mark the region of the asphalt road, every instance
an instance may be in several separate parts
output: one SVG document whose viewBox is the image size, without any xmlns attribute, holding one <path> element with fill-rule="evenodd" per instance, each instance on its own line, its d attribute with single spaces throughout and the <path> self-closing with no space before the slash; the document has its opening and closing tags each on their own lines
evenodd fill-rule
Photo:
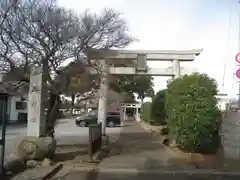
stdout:
<svg viewBox="0 0 240 180">
<path fill-rule="evenodd" d="M 88 142 L 88 128 L 77 127 L 75 124 L 75 119 L 73 118 L 67 118 L 65 119 L 60 119 L 58 124 L 55 129 L 55 135 L 57 140 L 57 144 L 63 144 L 67 145 L 74 144 L 87 144 Z M 7 128 L 6 135 L 5 156 L 6 157 L 15 152 L 16 146 L 16 145 L 22 137 L 26 135 L 27 129 L 27 125 L 9 125 Z M 109 137 L 114 140 L 118 139 L 119 135 L 121 131 L 121 127 L 116 127 L 112 128 L 107 128 L 107 134 L 112 135 Z"/>
</svg>

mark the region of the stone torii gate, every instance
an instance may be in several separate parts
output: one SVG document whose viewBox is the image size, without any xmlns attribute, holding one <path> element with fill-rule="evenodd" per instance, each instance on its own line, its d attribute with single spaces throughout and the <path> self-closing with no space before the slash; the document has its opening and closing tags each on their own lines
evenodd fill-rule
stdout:
<svg viewBox="0 0 240 180">
<path fill-rule="evenodd" d="M 106 133 L 106 110 L 108 90 L 108 75 L 140 75 L 161 76 L 165 76 L 178 77 L 185 74 L 189 74 L 196 71 L 195 69 L 188 69 L 180 66 L 180 61 L 193 61 L 202 51 L 202 49 L 195 49 L 197 50 L 175 51 L 166 51 L 162 50 L 158 51 L 153 50 L 149 51 L 141 50 L 137 51 L 131 50 L 94 50 L 87 53 L 89 59 L 96 60 L 104 60 L 101 79 L 99 104 L 98 111 L 98 120 L 102 122 L 102 132 L 104 136 Z M 32 136 L 39 137 L 44 136 L 45 127 L 46 125 L 44 115 L 44 109 L 43 97 L 44 93 L 43 82 L 43 72 L 42 67 L 35 67 L 31 73 L 30 84 L 29 96 L 28 103 L 28 122 L 27 135 Z M 147 68 L 147 61 L 172 61 L 171 67 L 167 68 Z"/>
<path fill-rule="evenodd" d="M 165 76 L 170 76 L 174 78 L 180 77 L 185 74 L 190 74 L 197 71 L 194 69 L 188 69 L 180 66 L 180 61 L 193 61 L 202 51 L 202 49 L 197 49 L 193 50 L 178 50 L 180 51 L 172 50 L 97 50 L 89 52 L 89 58 L 97 60 L 104 60 L 102 68 L 102 74 L 100 88 L 100 96 L 98 110 L 98 121 L 102 123 L 102 133 L 104 137 L 106 134 L 106 108 L 107 104 L 108 84 L 108 75 L 130 75 Z M 171 66 L 168 68 L 147 68 L 147 61 L 171 61 Z"/>
</svg>

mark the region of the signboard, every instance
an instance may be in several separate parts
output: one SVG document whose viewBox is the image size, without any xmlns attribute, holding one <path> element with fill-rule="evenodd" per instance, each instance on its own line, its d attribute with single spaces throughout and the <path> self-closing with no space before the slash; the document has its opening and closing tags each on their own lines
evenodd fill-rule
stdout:
<svg viewBox="0 0 240 180">
<path fill-rule="evenodd" d="M 236 72 L 236 77 L 240 79 L 240 70 L 239 68 Z"/>
</svg>

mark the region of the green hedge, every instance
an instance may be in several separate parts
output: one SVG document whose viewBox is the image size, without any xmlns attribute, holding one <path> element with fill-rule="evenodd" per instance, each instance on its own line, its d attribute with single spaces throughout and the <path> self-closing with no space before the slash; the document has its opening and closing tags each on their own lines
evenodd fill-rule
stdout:
<svg viewBox="0 0 240 180">
<path fill-rule="evenodd" d="M 153 120 L 154 124 L 159 125 L 165 125 L 166 123 L 166 119 L 165 102 L 165 96 L 166 90 L 159 90 L 161 91 L 157 92 L 152 101 L 151 115 Z"/>
<path fill-rule="evenodd" d="M 165 96 L 166 90 L 160 90 L 154 97 L 152 101 L 152 104 L 151 102 L 147 102 L 143 104 L 141 111 L 141 119 L 148 123 L 152 125 L 164 125 L 166 124 L 166 120 L 165 103 Z"/>
<path fill-rule="evenodd" d="M 219 139 L 219 119 L 220 115 L 219 111 L 217 107 L 217 99 L 214 97 L 217 93 L 217 87 L 216 82 L 205 74 L 201 74 L 195 73 L 195 74 L 178 78 L 174 80 L 168 84 L 168 88 L 166 94 L 166 110 L 168 119 L 167 123 L 169 131 L 169 137 L 176 140 L 177 144 L 182 148 L 190 152 L 212 153 L 217 151 L 220 142 Z"/>
<path fill-rule="evenodd" d="M 146 102 L 142 105 L 141 109 L 141 113 L 140 114 L 141 120 L 145 121 L 146 122 L 151 124 L 152 120 L 151 113 L 151 107 L 152 103 L 150 102 Z"/>
</svg>

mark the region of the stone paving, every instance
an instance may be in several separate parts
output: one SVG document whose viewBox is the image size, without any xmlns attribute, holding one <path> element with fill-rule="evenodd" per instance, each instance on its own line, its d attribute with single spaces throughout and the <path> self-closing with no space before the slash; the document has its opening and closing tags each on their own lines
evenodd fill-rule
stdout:
<svg viewBox="0 0 240 180">
<path fill-rule="evenodd" d="M 193 168 L 192 165 L 184 162 L 181 157 L 177 158 L 171 154 L 165 146 L 161 144 L 162 139 L 158 137 L 154 137 L 149 133 L 144 130 L 138 123 L 134 122 L 126 122 L 125 125 L 126 126 L 121 133 L 120 137 L 110 153 L 110 157 L 105 159 L 104 161 L 100 163 L 99 167 L 104 169 L 109 168 L 117 169 L 118 168 L 126 168 L 124 169 L 132 168 L 140 170 L 144 170 L 163 169 L 167 170 Z"/>
<path fill-rule="evenodd" d="M 59 178 L 54 178 L 51 180 L 149 180 L 147 179 L 156 180 L 171 180 L 174 178 L 181 180 L 238 180 L 239 178 L 239 173 L 238 175 L 232 174 L 228 174 L 222 175 L 224 174 L 203 173 L 192 174 L 190 173 L 176 173 L 170 172 L 172 173 L 161 172 L 157 173 L 147 172 L 140 172 L 136 171 L 126 172 L 127 171 L 121 172 L 114 172 L 116 171 L 108 172 L 100 172 L 97 170 L 94 170 L 90 171 L 74 171 L 70 172 L 67 176 Z"/>
<path fill-rule="evenodd" d="M 173 179 L 171 178 L 186 179 L 212 179 L 239 179 L 239 173 L 232 173 L 224 174 L 217 172 L 212 169 L 202 169 L 202 171 L 198 170 L 194 164 L 190 163 L 183 158 L 174 156 L 165 146 L 160 143 L 161 139 L 152 136 L 143 129 L 140 125 L 135 122 L 126 122 L 123 130 L 118 141 L 114 145 L 108 157 L 97 166 L 83 170 L 82 168 L 72 168 L 66 176 L 61 179 L 70 180 L 80 179 L 89 180 L 123 180 L 163 179 Z"/>
</svg>

